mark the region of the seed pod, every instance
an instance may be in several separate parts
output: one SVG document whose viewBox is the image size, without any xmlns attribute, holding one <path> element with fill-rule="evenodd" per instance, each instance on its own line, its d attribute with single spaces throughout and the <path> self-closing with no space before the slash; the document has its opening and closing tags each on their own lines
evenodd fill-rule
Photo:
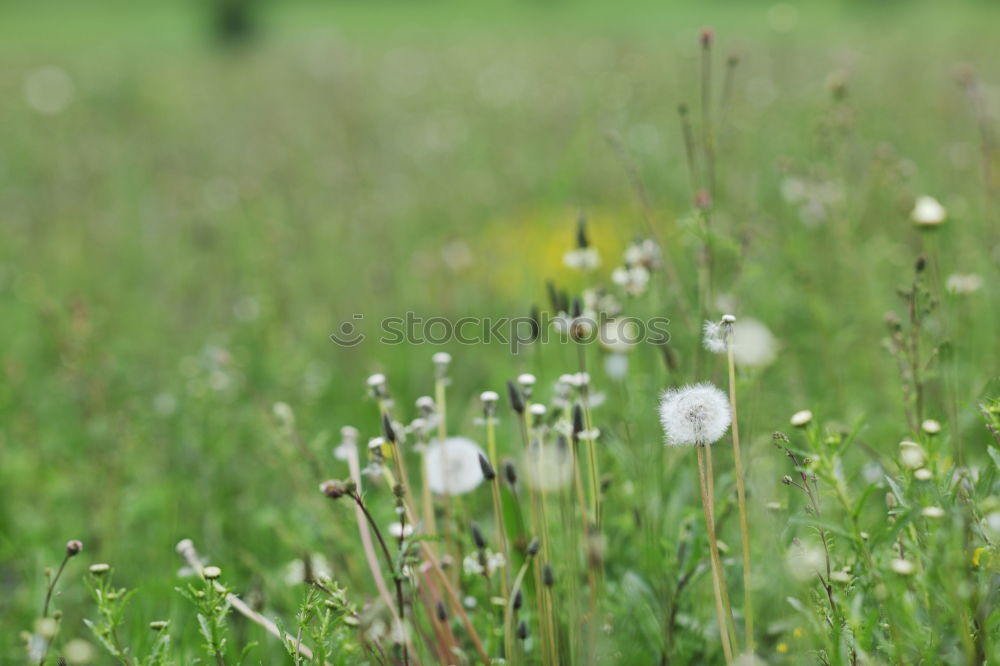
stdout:
<svg viewBox="0 0 1000 666">
<path fill-rule="evenodd" d="M 441 622 L 446 622 L 448 618 L 448 614 L 446 606 L 443 600 L 439 599 L 436 603 L 436 613 L 437 619 Z"/>
<path fill-rule="evenodd" d="M 542 571 L 542 581 L 545 586 L 550 588 L 554 586 L 555 582 L 554 572 L 552 568 L 550 563 L 544 563 Z"/>
<path fill-rule="evenodd" d="M 476 548 L 481 550 L 486 548 L 486 542 L 483 534 L 477 523 L 473 522 L 470 526 L 472 535 Z"/>
<path fill-rule="evenodd" d="M 573 435 L 574 439 L 578 439 L 579 434 L 585 430 L 584 414 L 580 404 L 576 403 L 573 407 L 572 417 L 573 425 Z"/>
<path fill-rule="evenodd" d="M 383 412 L 382 417 L 382 426 L 385 438 L 389 443 L 395 444 L 397 440 L 397 436 L 390 417 L 387 412 Z"/>
<path fill-rule="evenodd" d="M 516 590 L 513 596 L 512 603 L 512 607 L 515 612 L 519 611 L 523 604 L 523 594 L 520 585 Z"/>
<path fill-rule="evenodd" d="M 516 486 L 517 482 L 517 475 L 514 462 L 506 458 L 502 463 L 502 467 L 505 479 L 512 488 Z"/>
<path fill-rule="evenodd" d="M 530 541 L 527 547 L 527 554 L 532 557 L 536 555 L 540 549 L 540 540 L 537 536 Z"/>
<path fill-rule="evenodd" d="M 528 634 L 527 626 L 525 621 L 521 620 L 517 625 L 516 634 L 517 638 L 522 641 L 526 639 Z"/>
<path fill-rule="evenodd" d="M 525 408 L 525 404 L 520 390 L 514 382 L 508 379 L 507 386 L 511 407 L 517 414 L 523 414 Z"/>
<path fill-rule="evenodd" d="M 493 482 L 496 478 L 496 473 L 494 467 L 486 457 L 486 456 L 479 452 L 478 458 L 483 477 L 488 481 Z"/>
</svg>

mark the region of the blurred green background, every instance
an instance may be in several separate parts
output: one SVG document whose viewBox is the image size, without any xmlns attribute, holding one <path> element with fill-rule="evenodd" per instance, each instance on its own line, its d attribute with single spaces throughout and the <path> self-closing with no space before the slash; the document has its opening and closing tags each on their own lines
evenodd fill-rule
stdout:
<svg viewBox="0 0 1000 666">
<path fill-rule="evenodd" d="M 718 73 L 729 55 L 739 59 L 719 160 L 724 192 L 722 224 L 738 240 L 723 258 L 722 289 L 783 340 L 782 360 L 755 380 L 746 425 L 748 441 L 765 438 L 795 410 L 809 405 L 846 422 L 867 414 L 872 444 L 895 439 L 900 411 L 895 367 L 879 346 L 883 320 L 922 245 L 907 216 L 915 194 L 933 194 L 952 215 L 938 239 L 942 272 L 979 273 L 987 282 L 979 293 L 947 303 L 961 393 L 971 402 L 987 388 L 998 345 L 996 302 L 998 214 L 980 179 L 981 117 L 955 77 L 974 71 L 989 109 L 1000 77 L 1000 8 L 989 2 L 503 2 L 260 2 L 254 5 L 248 35 L 220 38 L 212 3 L 24 2 L 0 5 L 0 595 L 0 661 L 13 664 L 21 653 L 15 629 L 30 628 L 43 594 L 42 568 L 57 564 L 65 539 L 83 539 L 87 561 L 112 561 L 123 584 L 142 588 L 130 617 L 136 625 L 177 613 L 175 542 L 189 536 L 242 588 L 287 613 L 298 597 L 274 588 L 275 572 L 307 550 L 325 551 L 347 580 L 359 565 L 329 545 L 342 530 L 291 447 L 277 436 L 270 410 L 278 399 L 292 405 L 311 447 L 325 456 L 345 423 L 376 434 L 375 410 L 363 397 L 366 374 L 385 370 L 402 406 L 431 389 L 433 348 L 382 347 L 372 340 L 348 350 L 327 339 L 341 321 L 363 312 L 365 333 L 379 317 L 409 310 L 428 315 L 526 314 L 531 303 L 544 304 L 544 279 L 579 285 L 561 264 L 579 209 L 587 210 L 607 274 L 625 243 L 644 229 L 637 200 L 608 132 L 618 135 L 644 179 L 654 210 L 667 229 L 691 207 L 677 105 L 698 103 L 698 31 L 708 24 L 716 30 Z M 478 392 L 535 365 L 494 346 L 455 348 L 453 429 L 472 433 Z M 829 214 L 850 224 L 806 226 L 780 192 L 789 172 L 834 181 L 846 193 Z M 69 572 L 60 604 L 75 635 L 88 611 L 77 568 Z M 653 446 L 659 439 L 651 398 L 622 413 Z M 555 350 L 545 380 L 573 368 Z M 833 101 L 830 86 L 846 85 L 846 101 Z M 648 391 L 670 384 L 660 368 Z M 679 341 L 696 339 L 696 331 L 673 331 Z M 750 474 L 771 480 L 765 463 Z M 681 256 L 686 241 L 668 234 Z M 961 421 L 976 428 L 973 409 Z"/>
</svg>

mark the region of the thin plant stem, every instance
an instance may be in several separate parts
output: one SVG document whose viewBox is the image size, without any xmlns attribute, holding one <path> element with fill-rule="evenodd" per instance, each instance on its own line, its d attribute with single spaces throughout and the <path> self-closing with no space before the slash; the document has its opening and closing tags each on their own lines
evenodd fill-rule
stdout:
<svg viewBox="0 0 1000 666">
<path fill-rule="evenodd" d="M 734 349 L 734 341 L 731 330 L 727 340 L 729 383 L 729 395 L 732 414 L 732 434 L 734 461 L 736 472 L 738 503 L 742 544 L 744 599 L 745 644 L 748 651 L 752 653 L 754 648 L 753 616 L 749 526 L 746 504 L 744 470 L 741 457 L 736 392 Z"/>
<path fill-rule="evenodd" d="M 699 478 L 699 484 L 710 549 L 710 558 L 716 614 L 723 650 L 727 664 L 733 664 L 733 655 L 722 604 L 720 575 L 715 556 L 717 548 L 713 523 L 714 518 L 709 504 L 705 470 L 703 446 L 698 445 L 696 449 Z"/>
<path fill-rule="evenodd" d="M 730 633 L 730 641 L 735 653 L 739 653 L 738 635 L 735 626 L 731 602 L 725 582 L 724 572 L 717 545 L 713 552 L 720 575 L 721 594 L 727 622 L 727 626 Z M 711 529 L 715 535 L 715 502 L 713 456 L 710 446 L 705 446 L 706 475 L 708 484 L 709 502 L 709 507 L 712 518 Z"/>
</svg>

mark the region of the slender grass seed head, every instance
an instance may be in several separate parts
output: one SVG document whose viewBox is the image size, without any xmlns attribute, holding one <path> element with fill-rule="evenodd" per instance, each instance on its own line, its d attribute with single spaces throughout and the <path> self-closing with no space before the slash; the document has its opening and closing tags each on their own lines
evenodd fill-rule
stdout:
<svg viewBox="0 0 1000 666">
<path fill-rule="evenodd" d="M 425 460 L 428 485 L 435 494 L 461 495 L 470 492 L 480 485 L 484 479 L 479 459 L 484 451 L 472 440 L 462 437 L 449 437 L 442 442 L 436 439 L 429 445 L 425 454 Z"/>
<path fill-rule="evenodd" d="M 482 474 L 486 481 L 492 481 L 496 479 L 496 473 L 494 467 L 483 453 L 479 453 L 478 458 Z"/>
<path fill-rule="evenodd" d="M 666 443 L 671 446 L 694 445 L 706 445 L 714 443 L 724 436 L 731 422 L 731 414 L 729 401 L 726 395 L 709 382 L 667 390 L 662 395 L 659 410 L 660 419 L 666 438 Z"/>
</svg>

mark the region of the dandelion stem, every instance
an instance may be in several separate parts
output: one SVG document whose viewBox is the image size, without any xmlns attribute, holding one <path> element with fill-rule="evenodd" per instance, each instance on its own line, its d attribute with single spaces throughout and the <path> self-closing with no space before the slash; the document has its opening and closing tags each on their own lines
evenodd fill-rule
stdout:
<svg viewBox="0 0 1000 666">
<path fill-rule="evenodd" d="M 714 528 L 714 517 L 709 502 L 703 449 L 709 447 L 700 445 L 696 447 L 699 477 L 699 483 L 710 549 L 710 557 L 717 621 L 719 626 L 720 636 L 727 665 L 733 663 L 733 655 L 723 609 L 721 591 L 721 575 L 716 557 L 717 547 Z"/>
<path fill-rule="evenodd" d="M 727 625 L 730 635 L 730 641 L 735 654 L 739 652 L 738 635 L 736 631 L 731 602 L 728 592 L 728 588 L 724 580 L 724 573 L 717 545 L 713 551 L 720 578 L 720 588 Z M 711 446 L 705 446 L 706 475 L 708 486 L 709 509 L 712 517 L 712 523 L 711 530 L 715 536 L 715 502 L 713 459 Z"/>
<path fill-rule="evenodd" d="M 732 421 L 731 425 L 735 468 L 736 472 L 738 503 L 742 544 L 744 600 L 745 644 L 747 650 L 752 653 L 754 648 L 753 615 L 749 533 L 749 527 L 746 503 L 744 469 L 742 464 L 737 413 L 734 349 L 734 342 L 731 330 L 727 340 L 729 383 L 729 393 L 732 415 Z"/>
<path fill-rule="evenodd" d="M 501 579 L 502 596 L 507 600 L 509 593 L 509 572 L 510 554 L 500 495 L 500 476 L 495 476 L 490 482 L 497 535 L 505 560 L 508 564 L 504 569 Z M 498 461 L 496 456 L 495 427 L 492 417 L 488 412 L 485 417 L 486 421 L 488 451 L 490 458 L 490 462 L 494 469 L 499 469 Z"/>
</svg>

